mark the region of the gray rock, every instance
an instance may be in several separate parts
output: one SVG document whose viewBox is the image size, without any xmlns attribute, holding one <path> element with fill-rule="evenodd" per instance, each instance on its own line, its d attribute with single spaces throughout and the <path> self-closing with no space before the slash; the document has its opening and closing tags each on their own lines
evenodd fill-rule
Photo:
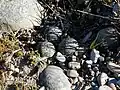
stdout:
<svg viewBox="0 0 120 90">
<path fill-rule="evenodd" d="M 96 38 L 96 42 L 97 44 L 103 42 L 102 41 L 106 42 L 106 45 L 112 48 L 115 47 L 119 46 L 118 45 L 118 35 L 116 31 L 117 30 L 112 27 L 107 27 L 109 28 L 105 28 L 99 31 Z M 103 44 L 104 43 L 102 43 L 102 44 Z"/>
<path fill-rule="evenodd" d="M 111 90 L 113 89 L 106 85 L 103 86 L 101 86 L 100 85 L 99 90 Z"/>
<path fill-rule="evenodd" d="M 76 70 L 68 70 L 67 72 L 67 76 L 72 77 L 74 78 L 79 76 L 79 75 Z"/>
<path fill-rule="evenodd" d="M 56 59 L 61 62 L 65 62 L 66 60 L 65 56 L 63 55 L 59 52 L 57 52 Z"/>
<path fill-rule="evenodd" d="M 78 48 L 78 43 L 75 39 L 68 37 L 64 39 L 63 39 L 61 43 L 59 44 L 59 48 L 60 52 L 64 55 L 68 55 L 68 56 L 73 54 L 76 50 L 77 46 Z"/>
<path fill-rule="evenodd" d="M 53 26 L 52 27 L 48 27 L 45 32 L 46 32 L 47 37 L 48 41 L 52 42 L 57 41 L 58 41 L 60 37 L 62 34 L 62 30 L 57 27 Z"/>
<path fill-rule="evenodd" d="M 35 21 L 38 20 L 38 18 L 40 19 L 39 15 L 42 16 L 40 13 L 41 10 L 42 12 L 43 8 L 40 4 L 38 4 L 37 0 L 0 0 L 0 24 L 2 28 L 1 28 L 3 31 L 4 27 L 8 27 L 9 24 L 13 29 L 17 30 L 21 28 L 33 28 L 33 25 L 40 25 Z"/>
<path fill-rule="evenodd" d="M 74 69 L 80 69 L 80 63 L 78 62 L 69 62 L 68 65 L 69 68 Z"/>
<path fill-rule="evenodd" d="M 38 47 L 38 49 L 41 53 L 43 57 L 52 57 L 53 56 L 55 52 L 55 48 L 53 44 L 50 42 L 47 41 L 39 43 L 37 47 Z"/>
<path fill-rule="evenodd" d="M 107 65 L 107 67 L 111 72 L 120 74 L 120 65 L 114 64 L 116 63 L 109 62 Z"/>
<path fill-rule="evenodd" d="M 78 58 L 74 55 L 72 55 L 72 60 L 74 63 L 77 59 Z"/>
<path fill-rule="evenodd" d="M 108 77 L 106 73 L 102 73 L 98 76 L 97 81 L 98 79 L 98 84 L 101 86 L 105 85 L 108 80 Z"/>
<path fill-rule="evenodd" d="M 62 69 L 56 66 L 51 65 L 49 66 L 41 73 L 39 78 L 40 84 L 41 86 L 45 86 L 46 90 L 71 90 L 70 86 L 71 87 L 70 81 L 69 83 L 67 76 L 64 74 Z"/>
<path fill-rule="evenodd" d="M 90 57 L 91 61 L 92 59 L 94 63 L 97 63 L 99 56 L 100 58 L 99 51 L 95 49 L 94 48 L 91 52 Z"/>
</svg>

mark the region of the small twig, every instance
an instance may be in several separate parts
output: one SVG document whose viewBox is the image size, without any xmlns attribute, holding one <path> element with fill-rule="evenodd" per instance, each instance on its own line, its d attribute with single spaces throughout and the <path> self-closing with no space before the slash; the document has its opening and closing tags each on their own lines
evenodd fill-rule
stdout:
<svg viewBox="0 0 120 90">
<path fill-rule="evenodd" d="M 110 17 L 103 16 L 94 14 L 87 12 L 79 10 L 72 10 L 75 11 L 89 15 L 94 16 L 100 18 L 106 19 L 111 21 L 116 20 L 120 20 L 120 18 Z"/>
</svg>

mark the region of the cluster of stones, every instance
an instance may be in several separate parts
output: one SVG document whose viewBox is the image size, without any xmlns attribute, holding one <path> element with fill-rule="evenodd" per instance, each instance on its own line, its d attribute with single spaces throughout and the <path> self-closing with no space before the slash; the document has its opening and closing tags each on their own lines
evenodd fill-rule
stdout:
<svg viewBox="0 0 120 90">
<path fill-rule="evenodd" d="M 45 30 L 46 36 L 46 41 L 40 43 L 40 47 L 39 49 L 44 57 L 51 57 L 53 60 L 53 62 L 57 62 L 53 65 L 51 65 L 46 68 L 41 74 L 40 72 L 40 85 L 43 86 L 47 90 L 67 90 L 65 89 L 72 90 L 79 90 L 83 89 L 86 90 L 90 89 L 95 90 L 117 90 L 118 87 L 119 89 L 120 80 L 115 78 L 119 76 L 119 70 L 120 66 L 115 64 L 111 60 L 107 61 L 106 62 L 106 58 L 102 55 L 99 54 L 101 54 L 98 50 L 94 49 L 93 48 L 89 54 L 85 54 L 85 50 L 86 51 L 84 47 L 80 47 L 77 41 L 73 38 L 69 36 L 67 36 L 63 38 L 61 38 L 63 34 L 62 35 L 62 30 L 57 27 L 50 27 Z M 107 35 L 110 37 L 112 33 L 115 29 L 110 27 L 99 31 L 99 35 L 98 36 L 99 38 L 97 42 L 101 42 L 100 41 L 102 37 L 106 38 L 107 45 L 110 46 L 114 43 L 114 40 L 105 36 Z M 114 76 L 111 77 L 109 73 L 114 73 Z M 82 71 L 84 73 L 83 76 L 81 75 Z M 101 72 L 101 69 L 105 69 L 103 70 Z M 107 33 L 108 34 L 103 34 L 106 33 Z M 57 42 L 57 44 L 54 43 Z M 44 88 L 42 87 L 42 89 L 41 90 Z"/>
</svg>

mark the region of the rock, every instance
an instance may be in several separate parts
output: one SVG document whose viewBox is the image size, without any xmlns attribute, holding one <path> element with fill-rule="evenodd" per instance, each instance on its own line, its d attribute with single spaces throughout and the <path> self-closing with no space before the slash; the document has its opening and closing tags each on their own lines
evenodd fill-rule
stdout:
<svg viewBox="0 0 120 90">
<path fill-rule="evenodd" d="M 104 42 L 102 44 L 105 42 L 106 42 L 106 46 L 107 46 L 114 49 L 118 46 L 119 46 L 118 41 L 119 41 L 117 32 L 115 28 L 111 27 L 106 27 L 108 28 L 105 28 L 99 31 L 96 38 L 96 42 L 97 44 L 103 41 L 104 39 Z"/>
<path fill-rule="evenodd" d="M 41 53 L 43 57 L 52 57 L 55 53 L 55 48 L 53 44 L 50 42 L 47 41 L 39 43 L 37 47 L 38 47 L 38 49 Z"/>
<path fill-rule="evenodd" d="M 76 84 L 78 82 L 78 78 L 74 78 L 73 80 L 73 84 Z"/>
<path fill-rule="evenodd" d="M 38 18 L 40 19 L 39 15 L 42 16 L 40 13 L 43 9 L 43 7 L 36 1 L 38 0 L 1 0 L 0 3 L 0 24 L 2 28 L 0 29 L 5 30 L 3 29 L 8 27 L 9 24 L 13 29 L 17 30 L 21 28 L 33 28 L 33 25 L 40 25 L 35 21 L 39 19 Z M 38 22 L 41 23 L 41 21 Z"/>
<path fill-rule="evenodd" d="M 105 60 L 104 57 L 101 56 L 98 58 L 100 62 L 104 61 Z"/>
<path fill-rule="evenodd" d="M 45 90 L 45 87 L 44 86 L 39 89 L 40 90 Z"/>
<path fill-rule="evenodd" d="M 99 89 L 100 90 L 112 90 L 109 86 L 105 85 L 104 86 L 100 86 Z"/>
<path fill-rule="evenodd" d="M 108 79 L 108 77 L 106 73 L 102 73 L 98 76 L 97 81 L 98 79 L 98 84 L 101 86 L 105 85 Z"/>
<path fill-rule="evenodd" d="M 82 57 L 86 49 L 85 47 L 77 47 L 78 55 L 80 57 Z"/>
<path fill-rule="evenodd" d="M 86 60 L 86 64 L 91 65 L 93 64 L 93 61 L 91 60 Z"/>
<path fill-rule="evenodd" d="M 62 69 L 58 67 L 53 65 L 49 65 L 40 75 L 39 78 L 40 84 L 41 86 L 45 86 L 46 90 L 71 90 L 70 86 L 71 87 L 70 81 L 69 83 L 67 76 L 64 74 Z"/>
<path fill-rule="evenodd" d="M 74 78 L 79 76 L 79 75 L 76 70 L 68 70 L 67 72 L 67 76 L 72 77 Z"/>
<path fill-rule="evenodd" d="M 107 68 L 112 72 L 115 73 L 119 73 L 120 75 L 120 65 L 115 64 L 115 63 L 110 62 L 107 64 Z"/>
<path fill-rule="evenodd" d="M 63 55 L 67 55 L 68 56 L 73 55 L 73 54 L 76 50 L 77 46 L 78 48 L 78 43 L 75 39 L 68 37 L 64 39 L 63 39 L 59 45 L 59 50 Z"/>
<path fill-rule="evenodd" d="M 63 55 L 59 52 L 57 52 L 56 59 L 61 62 L 65 62 L 66 60 L 65 56 Z"/>
<path fill-rule="evenodd" d="M 111 86 L 112 90 L 117 90 L 117 89 L 114 83 L 110 83 L 109 86 L 110 88 Z"/>
<path fill-rule="evenodd" d="M 76 62 L 69 62 L 68 65 L 69 68 L 74 69 L 80 69 L 80 63 Z"/>
<path fill-rule="evenodd" d="M 92 59 L 94 63 L 97 63 L 99 56 L 100 58 L 99 51 L 95 49 L 94 48 L 91 52 L 90 57 L 91 61 Z"/>
<path fill-rule="evenodd" d="M 117 83 L 116 83 L 118 88 L 120 89 L 120 80 L 118 80 Z"/>
<path fill-rule="evenodd" d="M 46 30 L 45 33 L 46 31 L 47 39 L 48 41 L 53 42 L 58 41 L 60 37 L 62 34 L 62 30 L 57 27 L 53 26 L 49 26 Z"/>
<path fill-rule="evenodd" d="M 74 55 L 72 55 L 72 60 L 74 63 L 77 59 L 78 58 Z"/>
</svg>

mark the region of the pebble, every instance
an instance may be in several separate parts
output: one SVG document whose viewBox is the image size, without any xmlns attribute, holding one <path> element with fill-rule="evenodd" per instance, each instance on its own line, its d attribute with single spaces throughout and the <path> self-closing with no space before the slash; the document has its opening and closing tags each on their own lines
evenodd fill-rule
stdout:
<svg viewBox="0 0 120 90">
<path fill-rule="evenodd" d="M 105 60 L 104 57 L 101 56 L 98 58 L 101 62 Z"/>
<path fill-rule="evenodd" d="M 78 82 L 78 78 L 77 77 L 73 79 L 73 84 L 76 84 Z"/>
<path fill-rule="evenodd" d="M 45 87 L 43 86 L 38 90 L 45 90 Z"/>
<path fill-rule="evenodd" d="M 99 51 L 95 49 L 94 48 L 91 52 L 90 57 L 91 61 L 92 59 L 94 63 L 97 63 L 99 56 L 100 58 Z"/>
<path fill-rule="evenodd" d="M 65 62 L 66 60 L 65 56 L 63 55 L 59 52 L 57 52 L 56 59 L 61 62 Z"/>
<path fill-rule="evenodd" d="M 79 75 L 76 70 L 68 70 L 67 72 L 67 76 L 74 78 L 78 77 Z"/>
<path fill-rule="evenodd" d="M 69 62 L 68 65 L 69 68 L 74 69 L 80 69 L 80 63 L 78 62 Z"/>
<path fill-rule="evenodd" d="M 40 86 L 45 86 L 45 89 L 50 90 L 71 90 L 71 85 L 69 81 L 68 82 L 68 77 L 64 74 L 62 69 L 59 67 L 53 65 L 49 65 L 47 68 L 46 67 L 42 73 L 40 73 L 39 78 L 39 82 Z"/>
<path fill-rule="evenodd" d="M 92 65 L 93 63 L 93 61 L 91 60 L 86 60 L 86 62 L 88 65 Z"/>
<path fill-rule="evenodd" d="M 117 90 L 117 89 L 114 83 L 110 83 L 109 86 L 110 88 L 111 86 L 112 90 Z"/>
<path fill-rule="evenodd" d="M 99 89 L 100 90 L 111 90 L 113 89 L 106 85 L 102 85 L 104 86 L 100 86 Z"/>
<path fill-rule="evenodd" d="M 38 46 L 39 51 L 41 51 L 42 56 L 45 57 L 52 57 L 55 53 L 55 49 L 54 45 L 50 42 L 46 41 L 39 43 Z"/>
<path fill-rule="evenodd" d="M 109 62 L 107 65 L 107 67 L 111 72 L 120 74 L 120 65 L 118 65 L 112 62 Z"/>
<path fill-rule="evenodd" d="M 108 77 L 106 73 L 102 73 L 97 77 L 98 83 L 101 87 L 102 86 L 105 85 L 108 80 L 109 77 Z"/>
<path fill-rule="evenodd" d="M 72 60 L 74 63 L 77 59 L 78 58 L 74 55 L 72 55 Z"/>
</svg>

